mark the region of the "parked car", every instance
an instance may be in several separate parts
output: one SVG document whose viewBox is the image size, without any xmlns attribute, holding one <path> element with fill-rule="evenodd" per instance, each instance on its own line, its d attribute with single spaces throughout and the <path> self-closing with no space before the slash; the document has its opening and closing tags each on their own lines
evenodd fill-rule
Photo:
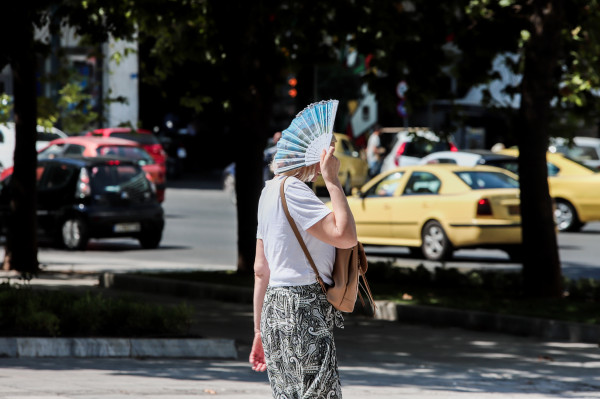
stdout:
<svg viewBox="0 0 600 399">
<path fill-rule="evenodd" d="M 381 167 L 381 172 L 386 172 L 400 166 L 414 165 L 419 164 L 422 158 L 431 153 L 439 151 L 456 151 L 457 147 L 453 144 L 452 140 L 443 139 L 427 128 L 382 128 L 380 136 L 380 140 L 387 151 Z"/>
<path fill-rule="evenodd" d="M 97 157 L 100 156 L 117 156 L 136 161 L 149 176 L 151 180 L 156 187 L 158 201 L 163 202 L 165 198 L 166 182 L 166 169 L 164 165 L 157 164 L 152 156 L 138 143 L 130 140 L 115 138 L 89 137 L 82 136 L 75 136 L 62 139 L 58 139 L 53 141 L 38 153 L 38 159 L 46 159 L 59 157 L 72 156 Z"/>
<path fill-rule="evenodd" d="M 413 255 L 423 256 L 431 260 L 444 260 L 450 258 L 455 249 L 482 247 L 503 249 L 515 261 L 521 257 L 521 223 L 518 181 L 517 176 L 503 169 L 488 166 L 466 167 L 451 165 L 418 165 L 397 168 L 376 176 L 348 199 L 357 227 L 358 238 L 363 244 L 407 246 Z"/>
<path fill-rule="evenodd" d="M 334 133 L 336 139 L 334 155 L 340 160 L 340 168 L 338 173 L 339 179 L 346 194 L 349 195 L 354 187 L 360 187 L 365 183 L 368 177 L 368 164 L 365 159 L 361 156 L 359 151 L 352 143 L 348 136 L 344 134 Z M 315 192 L 322 188 L 326 188 L 322 176 L 319 176 L 312 186 Z"/>
<path fill-rule="evenodd" d="M 115 157 L 105 158 L 59 158 L 40 160 L 37 167 L 37 218 L 40 237 L 51 239 L 71 250 L 84 250 L 90 238 L 131 237 L 138 239 L 143 248 L 155 248 L 159 246 L 164 226 L 164 212 L 157 200 L 153 185 L 147 178 L 145 173 L 136 162 Z M 10 176 L 0 182 L 0 206 L 6 210 L 11 197 L 10 192 Z"/>
<path fill-rule="evenodd" d="M 518 158 L 510 155 L 500 154 L 487 150 L 483 150 L 471 149 L 473 150 L 449 151 L 441 151 L 430 154 L 421 159 L 420 164 L 454 164 L 462 166 L 470 166 L 485 165 L 499 167 L 508 170 L 513 173 L 518 174 Z"/>
<path fill-rule="evenodd" d="M 548 180 L 550 196 L 555 200 L 555 215 L 558 231 L 579 231 L 587 222 L 600 221 L 600 178 L 600 173 L 594 169 L 569 158 L 559 153 L 548 153 L 546 154 L 548 170 Z M 518 149 L 509 148 L 500 152 L 518 157 Z"/>
<path fill-rule="evenodd" d="M 12 121 L 5 124 L 0 123 L 0 172 L 4 169 L 12 167 L 14 158 L 15 142 L 16 133 L 15 129 L 15 125 Z M 65 138 L 69 135 L 56 128 L 47 128 L 37 124 L 36 149 L 38 151 L 48 145 L 48 142 L 58 138 Z"/>
<path fill-rule="evenodd" d="M 551 144 L 548 151 L 561 153 L 588 166 L 600 171 L 600 138 L 575 136 L 570 144 L 567 139 L 561 138 L 555 138 L 551 140 Z"/>
<path fill-rule="evenodd" d="M 103 128 L 94 130 L 85 134 L 85 136 L 106 137 L 120 138 L 130 140 L 137 142 L 144 147 L 149 154 L 154 158 L 156 163 L 166 169 L 167 165 L 167 154 L 159 140 L 151 131 L 143 129 L 134 130 L 129 128 L 124 128 L 115 127 L 111 128 Z"/>
</svg>

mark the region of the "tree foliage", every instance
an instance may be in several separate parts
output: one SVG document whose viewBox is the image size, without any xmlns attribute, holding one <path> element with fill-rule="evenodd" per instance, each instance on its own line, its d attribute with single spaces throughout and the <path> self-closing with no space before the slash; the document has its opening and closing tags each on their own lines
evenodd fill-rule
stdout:
<svg viewBox="0 0 600 399">
<path fill-rule="evenodd" d="M 454 0 L 442 2 L 431 0 L 408 1 L 340 0 L 311 3 L 294 0 L 279 1 L 145 0 L 39 0 L 24 15 L 31 26 L 48 26 L 54 32 L 67 24 L 96 44 L 109 36 L 131 38 L 138 34 L 144 81 L 155 85 L 161 95 L 178 94 L 167 100 L 200 112 L 218 115 L 222 140 L 208 151 L 237 161 L 238 229 L 238 270 L 249 271 L 253 261 L 258 198 L 261 186 L 262 148 L 268 136 L 278 88 L 290 73 L 299 77 L 299 95 L 293 107 L 296 112 L 314 99 L 311 87 L 321 66 L 330 83 L 340 84 L 359 72 L 378 97 L 383 114 L 393 114 L 396 82 L 405 79 L 409 84 L 410 108 L 424 107 L 430 100 L 459 98 L 473 85 L 492 80 L 495 76 L 489 73 L 493 58 L 502 53 L 518 54 L 517 61 L 508 65 L 523 77 L 519 86 L 506 89 L 521 98 L 521 105 L 511 125 L 521 149 L 523 240 L 527 248 L 524 264 L 525 283 L 534 295 L 559 295 L 560 268 L 545 169 L 545 152 L 549 135 L 561 133 L 559 128 L 598 120 L 600 13 L 597 0 Z M 337 68 L 344 68 L 345 54 L 357 49 L 365 65 L 348 73 L 329 73 Z M 0 47 L 0 66 L 9 62 L 15 48 L 33 43 L 4 41 Z M 458 83 L 457 91 L 451 88 L 450 77 Z M 16 8 L 2 17 L 16 16 Z"/>
</svg>

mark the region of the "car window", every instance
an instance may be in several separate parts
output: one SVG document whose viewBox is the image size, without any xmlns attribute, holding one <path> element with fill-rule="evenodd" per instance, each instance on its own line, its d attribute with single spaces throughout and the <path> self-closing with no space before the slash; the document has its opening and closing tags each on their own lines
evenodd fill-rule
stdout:
<svg viewBox="0 0 600 399">
<path fill-rule="evenodd" d="M 85 147 L 80 145 L 73 144 L 69 144 L 65 149 L 64 151 L 64 155 L 72 155 L 70 156 L 77 155 L 82 155 L 85 149 Z"/>
<path fill-rule="evenodd" d="M 519 182 L 515 179 L 503 173 L 494 172 L 472 171 L 463 171 L 454 173 L 473 190 L 481 189 L 512 188 L 519 188 Z"/>
<path fill-rule="evenodd" d="M 50 159 L 54 158 L 62 154 L 65 147 L 65 146 L 64 142 L 60 144 L 53 144 L 48 147 L 42 151 L 38 153 L 38 158 L 39 160 Z"/>
<path fill-rule="evenodd" d="M 556 151 L 562 153 L 572 158 L 580 161 L 591 160 L 599 160 L 599 155 L 594 147 L 584 146 L 575 146 L 571 147 L 565 146 L 558 146 Z"/>
<path fill-rule="evenodd" d="M 340 140 L 342 145 L 343 153 L 348 156 L 354 157 L 358 157 L 360 155 L 359 154 L 355 146 L 348 140 Z"/>
<path fill-rule="evenodd" d="M 486 165 L 494 166 L 508 170 L 513 173 L 518 174 L 519 169 L 517 160 L 491 160 L 486 162 Z"/>
<path fill-rule="evenodd" d="M 4 143 L 5 139 L 4 141 L 4 135 L 1 131 L 0 134 L 0 143 Z"/>
<path fill-rule="evenodd" d="M 437 194 L 441 186 L 441 182 L 436 176 L 431 173 L 427 172 L 413 172 L 406 186 L 403 195 L 428 194 Z"/>
<path fill-rule="evenodd" d="M 405 148 L 403 155 L 421 158 L 432 153 L 440 151 L 449 151 L 450 147 L 449 143 L 445 141 L 435 142 L 424 139 L 420 139 L 422 140 L 407 142 Z"/>
<path fill-rule="evenodd" d="M 384 178 L 369 189 L 366 193 L 365 197 L 388 197 L 393 196 L 399 185 L 404 172 L 394 172 Z"/>
<path fill-rule="evenodd" d="M 106 165 L 92 166 L 90 176 L 92 191 L 99 194 L 110 192 L 117 193 L 124 190 L 145 191 L 149 189 L 149 183 L 141 169 L 132 165 Z"/>
<path fill-rule="evenodd" d="M 549 162 L 547 162 L 547 170 L 548 176 L 556 176 L 560 172 L 560 168 L 557 166 Z"/>
<path fill-rule="evenodd" d="M 123 138 L 124 139 L 131 140 L 143 145 L 159 144 L 158 139 L 152 134 L 146 133 L 124 132 L 111 132 L 111 137 Z"/>
<path fill-rule="evenodd" d="M 350 156 L 352 155 L 352 150 L 350 147 L 350 143 L 345 140 L 341 140 L 341 143 L 343 151 L 344 154 Z"/>
<path fill-rule="evenodd" d="M 55 164 L 50 165 L 46 165 L 45 172 L 42 176 L 40 183 L 38 185 L 38 190 L 46 190 L 63 188 L 72 180 L 75 175 L 76 169 L 78 169 L 71 165 Z"/>
<path fill-rule="evenodd" d="M 153 164 L 154 160 L 144 149 L 136 147 L 130 146 L 116 146 L 113 145 L 109 146 L 102 146 L 97 149 L 98 155 L 105 156 L 118 156 L 127 158 L 136 161 L 142 165 Z"/>
</svg>

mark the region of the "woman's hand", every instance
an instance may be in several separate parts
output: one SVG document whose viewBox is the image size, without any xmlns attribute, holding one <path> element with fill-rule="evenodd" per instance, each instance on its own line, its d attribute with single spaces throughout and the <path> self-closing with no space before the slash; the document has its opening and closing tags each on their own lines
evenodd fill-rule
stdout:
<svg viewBox="0 0 600 399">
<path fill-rule="evenodd" d="M 340 165 L 340 161 L 334 155 L 335 148 L 332 144 L 328 149 L 323 151 L 321 155 L 320 165 L 321 173 L 325 182 L 334 182 L 338 181 L 338 176 Z"/>
<path fill-rule="evenodd" d="M 264 349 L 262 344 L 261 337 L 260 333 L 255 333 L 252 347 L 249 358 L 249 362 L 252 364 L 252 370 L 259 372 L 263 372 L 267 369 L 266 365 L 264 353 Z"/>
</svg>

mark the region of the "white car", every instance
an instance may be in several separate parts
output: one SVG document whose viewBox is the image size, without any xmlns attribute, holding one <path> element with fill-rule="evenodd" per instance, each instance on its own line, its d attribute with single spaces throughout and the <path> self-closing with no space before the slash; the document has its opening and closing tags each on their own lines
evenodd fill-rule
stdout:
<svg viewBox="0 0 600 399">
<path fill-rule="evenodd" d="M 456 151 L 457 149 L 453 142 L 443 139 L 427 128 L 385 128 L 381 130 L 381 137 L 382 145 L 389 149 L 383 161 L 381 169 L 382 173 L 396 168 L 400 166 L 418 165 L 422 158 L 427 155 L 434 152 L 447 150 L 452 151 Z"/>
<path fill-rule="evenodd" d="M 454 164 L 462 166 L 468 166 L 485 165 L 499 167 L 510 171 L 518 175 L 518 159 L 513 156 L 495 153 L 488 150 L 483 150 L 471 149 L 473 150 L 449 151 L 441 151 L 430 154 L 421 159 L 421 164 Z"/>
<path fill-rule="evenodd" d="M 573 138 L 573 142 L 570 146 L 567 139 L 561 138 L 553 138 L 549 147 L 549 152 L 556 152 L 564 154 L 570 158 L 583 163 L 597 170 L 600 170 L 600 138 L 578 136 Z"/>
<path fill-rule="evenodd" d="M 4 124 L 0 123 L 0 170 L 13 166 L 16 133 L 15 132 L 15 125 L 12 121 Z M 37 124 L 36 151 L 38 151 L 46 147 L 50 141 L 59 138 L 65 138 L 69 136 L 60 130 L 53 127 L 49 129 Z"/>
</svg>

